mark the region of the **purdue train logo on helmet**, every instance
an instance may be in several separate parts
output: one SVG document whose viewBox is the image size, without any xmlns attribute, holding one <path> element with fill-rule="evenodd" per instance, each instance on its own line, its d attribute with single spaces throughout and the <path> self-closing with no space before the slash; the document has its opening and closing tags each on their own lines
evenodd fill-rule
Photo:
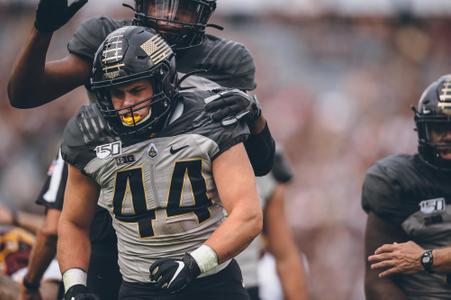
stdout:
<svg viewBox="0 0 451 300">
<path fill-rule="evenodd" d="M 451 170 L 451 161 L 442 157 L 443 153 L 451 153 L 451 140 L 446 139 L 433 140 L 432 134 L 439 136 L 446 136 L 451 130 L 451 74 L 441 77 L 426 88 L 419 101 L 417 109 L 414 108 L 416 128 L 417 129 L 419 142 L 418 148 L 421 158 L 428 163 L 441 169 Z"/>
<path fill-rule="evenodd" d="M 198 45 L 202 42 L 207 24 L 209 19 L 216 8 L 216 0 L 135 0 L 135 23 L 139 25 L 154 28 L 164 37 L 169 44 L 177 49 L 181 49 L 191 47 Z M 219 28 L 220 26 L 215 25 L 210 25 Z"/>
<path fill-rule="evenodd" d="M 143 134 L 158 131 L 174 106 L 177 96 L 178 82 L 175 64 L 175 55 L 169 46 L 153 29 L 134 26 L 128 26 L 119 29 L 109 34 L 96 53 L 91 80 L 91 88 L 96 94 L 97 99 L 96 103 L 100 111 L 113 130 L 119 135 L 128 135 Z M 126 107 L 116 110 L 113 105 L 111 97 L 111 87 L 130 83 L 143 79 L 149 79 L 153 89 L 153 96 Z M 149 107 L 150 111 L 145 119 L 136 118 L 136 112 L 145 107 Z"/>
</svg>

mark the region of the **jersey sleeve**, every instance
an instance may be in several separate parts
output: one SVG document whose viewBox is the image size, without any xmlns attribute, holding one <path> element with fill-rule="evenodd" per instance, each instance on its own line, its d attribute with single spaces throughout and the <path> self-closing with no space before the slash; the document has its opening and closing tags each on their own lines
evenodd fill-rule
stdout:
<svg viewBox="0 0 451 300">
<path fill-rule="evenodd" d="M 88 153 L 92 150 L 84 143 L 81 131 L 78 126 L 77 121 L 79 117 L 79 113 L 75 117 L 70 120 L 66 127 L 64 131 L 63 138 L 63 142 L 61 147 L 61 151 L 62 157 L 67 163 L 76 167 L 83 172 L 85 166 L 89 161 L 90 154 Z"/>
<path fill-rule="evenodd" d="M 194 47 L 181 53 L 177 53 L 177 68 L 179 72 L 188 73 L 197 70 L 206 70 L 199 75 L 217 83 L 221 86 L 229 88 L 235 88 L 248 91 L 256 88 L 255 77 L 255 64 L 251 52 L 243 45 L 237 42 L 223 39 L 210 35 L 206 35 L 206 39 L 202 45 L 198 47 Z"/>
<path fill-rule="evenodd" d="M 60 150 L 58 154 L 49 166 L 48 175 L 45 182 L 43 187 L 40 192 L 36 200 L 36 204 L 42 205 L 48 208 L 54 208 L 52 209 L 62 210 L 63 205 L 64 195 L 67 178 L 67 165 L 62 158 Z"/>
<path fill-rule="evenodd" d="M 222 86 L 230 88 L 237 88 L 243 90 L 250 91 L 256 89 L 255 74 L 256 70 L 254 60 L 249 50 L 242 44 L 235 42 L 227 42 L 218 52 L 214 58 L 218 60 L 217 65 L 217 74 L 210 74 L 215 81 Z"/>
<path fill-rule="evenodd" d="M 367 213 L 372 212 L 384 220 L 396 225 L 400 225 L 405 217 L 404 208 L 402 204 L 402 195 L 401 187 L 398 181 L 390 175 L 390 170 L 379 163 L 376 163 L 368 169 L 364 182 L 362 192 L 362 207 Z"/>
<path fill-rule="evenodd" d="M 255 89 L 257 85 L 255 81 L 255 75 L 256 69 L 253 57 L 249 49 L 244 46 L 240 44 L 241 47 L 239 63 L 238 64 L 233 77 L 236 82 L 234 85 L 238 88 L 245 90 L 250 91 Z"/>
<path fill-rule="evenodd" d="M 241 122 L 237 122 L 237 123 L 226 127 L 222 127 L 220 123 L 212 123 L 215 125 L 211 132 L 210 137 L 213 141 L 214 140 L 218 147 L 210 153 L 210 156 L 213 160 L 230 148 L 238 144 L 246 141 L 249 136 L 249 130 L 247 126 Z"/>
<path fill-rule="evenodd" d="M 96 152 L 95 150 L 97 146 L 108 143 L 114 140 L 114 138 L 108 130 L 105 120 L 101 117 L 100 113 L 96 108 L 95 103 L 87 106 L 83 106 L 80 110 L 68 123 L 63 134 L 63 142 L 61 148 L 61 153 L 62 157 L 67 163 L 76 167 L 83 173 L 85 174 L 85 168 L 88 163 L 96 157 Z"/>
<path fill-rule="evenodd" d="M 91 62 L 94 60 L 95 53 L 108 34 L 116 29 L 126 25 L 126 21 L 115 20 L 107 17 L 94 17 L 82 23 L 77 29 L 67 46 L 69 52 L 82 57 Z"/>
</svg>

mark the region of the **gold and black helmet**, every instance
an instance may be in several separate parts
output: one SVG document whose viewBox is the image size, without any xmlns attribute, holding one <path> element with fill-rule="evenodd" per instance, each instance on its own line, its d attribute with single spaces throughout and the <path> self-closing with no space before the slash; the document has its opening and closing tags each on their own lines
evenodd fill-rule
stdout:
<svg viewBox="0 0 451 300">
<path fill-rule="evenodd" d="M 178 82 L 174 54 L 171 48 L 155 30 L 149 28 L 134 26 L 125 26 L 109 34 L 96 53 L 91 78 L 91 88 L 97 99 L 96 103 L 100 111 L 113 130 L 119 135 L 126 135 L 145 134 L 157 131 L 175 105 L 178 91 Z M 112 87 L 134 82 L 143 79 L 148 79 L 152 84 L 154 95 L 148 99 L 144 99 L 136 104 L 116 110 L 112 104 L 111 93 Z M 138 122 L 133 119 L 129 125 L 123 123 L 124 116 L 133 116 L 135 112 L 147 106 L 151 109 L 151 116 L 144 121 Z"/>
<path fill-rule="evenodd" d="M 441 77 L 426 88 L 420 98 L 417 108 L 414 107 L 416 128 L 419 142 L 418 147 L 419 153 L 422 159 L 432 165 L 441 169 L 451 169 L 451 161 L 442 159 L 439 152 L 442 151 L 451 151 L 451 143 L 445 142 L 434 142 L 432 139 L 432 133 L 433 131 L 439 134 L 445 134 L 451 130 L 451 73 Z"/>
</svg>

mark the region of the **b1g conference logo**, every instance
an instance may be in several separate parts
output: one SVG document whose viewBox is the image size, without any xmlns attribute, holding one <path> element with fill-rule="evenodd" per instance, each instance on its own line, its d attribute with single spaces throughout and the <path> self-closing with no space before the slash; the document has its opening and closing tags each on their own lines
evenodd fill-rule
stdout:
<svg viewBox="0 0 451 300">
<path fill-rule="evenodd" d="M 421 212 L 425 214 L 430 214 L 439 213 L 445 211 L 446 207 L 446 203 L 444 198 L 436 198 L 434 199 L 424 200 L 419 203 L 420 209 Z"/>
</svg>

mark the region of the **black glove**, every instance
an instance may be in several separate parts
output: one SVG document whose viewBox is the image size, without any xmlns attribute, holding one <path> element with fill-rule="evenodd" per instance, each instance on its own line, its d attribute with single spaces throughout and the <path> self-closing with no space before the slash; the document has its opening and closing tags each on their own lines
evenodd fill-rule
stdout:
<svg viewBox="0 0 451 300">
<path fill-rule="evenodd" d="M 235 123 L 244 118 L 248 125 L 252 126 L 262 113 L 256 96 L 251 96 L 240 90 L 236 89 L 221 90 L 216 94 L 206 99 L 206 101 L 210 101 L 205 107 L 205 111 L 212 113 L 211 118 L 216 122 L 220 122 L 224 127 Z"/>
<path fill-rule="evenodd" d="M 68 7 L 68 0 L 40 0 L 37 8 L 36 15 L 35 25 L 36 29 L 40 32 L 45 32 L 50 33 L 57 30 L 69 21 L 72 17 L 80 8 L 86 4 L 88 0 L 79 0 L 75 1 Z"/>
<path fill-rule="evenodd" d="M 83 285 L 80 284 L 72 286 L 65 294 L 64 297 L 65 300 L 100 300 L 100 298 L 94 294 L 90 292 L 88 288 Z"/>
<path fill-rule="evenodd" d="M 190 254 L 186 253 L 182 259 L 173 259 L 167 258 L 159 259 L 151 265 L 149 269 L 151 282 L 155 287 L 167 290 L 171 293 L 176 293 L 183 289 L 200 274 L 200 269 L 193 257 Z"/>
</svg>

